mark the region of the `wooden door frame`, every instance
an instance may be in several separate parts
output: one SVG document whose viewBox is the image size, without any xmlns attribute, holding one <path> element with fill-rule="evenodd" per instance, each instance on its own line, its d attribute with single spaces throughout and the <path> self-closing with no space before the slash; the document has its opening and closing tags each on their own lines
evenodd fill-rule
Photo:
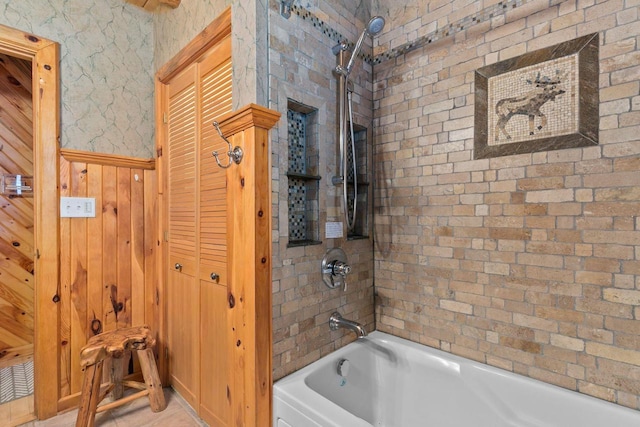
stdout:
<svg viewBox="0 0 640 427">
<path fill-rule="evenodd" d="M 58 43 L 21 31 L 0 25 L 0 53 L 32 61 L 33 143 L 34 185 L 34 282 L 34 329 L 34 400 L 37 419 L 44 419 L 57 415 L 57 403 L 59 395 L 59 357 L 57 345 L 59 326 L 58 306 L 59 262 L 59 206 L 58 202 L 59 180 L 59 121 L 60 110 L 59 59 L 59 47 Z"/>
<path fill-rule="evenodd" d="M 229 280 L 227 291 L 227 322 L 229 369 L 228 397 L 230 408 L 228 424 L 249 427 L 263 427 L 271 424 L 272 395 L 272 358 L 271 211 L 271 183 L 269 163 L 269 132 L 281 115 L 258 105 L 251 104 L 218 118 L 221 130 L 234 143 L 243 147 L 245 158 L 239 165 L 235 165 L 226 173 L 228 189 L 227 199 L 228 231 L 227 239 Z M 166 200 L 167 180 L 166 150 L 167 132 L 164 113 L 167 97 L 166 86 L 173 77 L 201 58 L 204 53 L 231 34 L 231 7 L 227 9 L 171 60 L 156 73 L 156 143 L 158 159 L 157 163 L 160 215 L 159 237 L 168 229 Z M 163 287 L 159 293 L 165 298 L 167 246 L 165 237 L 161 247 L 163 262 L 158 263 L 157 273 Z M 164 377 L 168 379 L 166 357 L 167 352 L 160 351 L 160 360 Z M 166 346 L 166 318 L 163 322 L 163 341 Z"/>
</svg>

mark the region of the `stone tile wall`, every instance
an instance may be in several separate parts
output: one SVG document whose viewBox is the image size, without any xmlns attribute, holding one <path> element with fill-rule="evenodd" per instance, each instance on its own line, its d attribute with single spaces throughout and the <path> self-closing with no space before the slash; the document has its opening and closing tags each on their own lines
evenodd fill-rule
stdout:
<svg viewBox="0 0 640 427">
<path fill-rule="evenodd" d="M 640 27 L 638 0 L 572 1 L 537 0 L 512 2 L 477 1 L 427 2 L 413 0 L 400 5 L 374 1 L 373 13 L 390 17 L 391 24 L 375 43 L 374 89 L 376 189 L 375 202 L 375 267 L 376 315 L 378 329 L 511 371 L 637 409 L 640 405 L 640 134 Z M 474 116 L 474 69 L 594 32 L 600 33 L 600 142 L 598 146 L 473 160 Z"/>
<path fill-rule="evenodd" d="M 283 117 L 272 131 L 273 261 L 274 378 L 277 379 L 302 367 L 355 339 L 355 334 L 344 331 L 330 332 L 328 324 L 329 315 L 337 309 L 346 317 L 361 322 L 370 331 L 374 329 L 373 294 L 373 261 L 372 238 L 349 241 L 345 239 L 327 239 L 325 235 L 326 221 L 342 221 L 340 189 L 330 183 L 335 174 L 338 155 L 337 112 L 337 81 L 332 72 L 337 63 L 330 49 L 344 38 L 354 43 L 369 17 L 368 1 L 355 0 L 338 2 L 334 1 L 296 2 L 291 18 L 287 19 L 279 15 L 279 2 L 272 0 L 269 5 L 269 107 L 280 112 Z M 319 197 L 320 245 L 288 247 L 288 179 L 286 175 L 288 154 L 287 131 L 287 105 L 289 99 L 316 109 L 315 126 L 311 131 L 316 132 L 319 154 Z M 352 74 L 355 85 L 355 122 L 368 128 L 369 141 L 371 141 L 372 103 L 371 64 L 358 60 Z M 327 288 L 321 279 L 320 264 L 326 251 L 334 247 L 343 247 L 354 270 L 349 277 L 347 291 Z M 364 50 L 371 54 L 370 46 Z M 372 156 L 371 143 L 368 155 Z"/>
</svg>

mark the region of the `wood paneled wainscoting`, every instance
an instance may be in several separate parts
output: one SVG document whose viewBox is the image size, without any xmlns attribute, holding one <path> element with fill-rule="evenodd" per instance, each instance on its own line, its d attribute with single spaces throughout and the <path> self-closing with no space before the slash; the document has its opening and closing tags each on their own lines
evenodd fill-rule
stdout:
<svg viewBox="0 0 640 427">
<path fill-rule="evenodd" d="M 60 371 L 58 411 L 64 410 L 77 405 L 82 379 L 79 359 L 81 348 L 92 335 L 118 328 L 148 324 L 157 336 L 160 330 L 160 293 L 156 276 L 157 228 L 157 183 L 154 159 L 139 159 L 62 149 L 60 163 L 60 197 L 90 197 L 96 199 L 96 216 L 92 218 L 60 218 L 60 279 L 57 293 L 60 324 L 58 344 Z M 133 360 L 125 373 L 139 372 L 138 360 Z"/>
</svg>

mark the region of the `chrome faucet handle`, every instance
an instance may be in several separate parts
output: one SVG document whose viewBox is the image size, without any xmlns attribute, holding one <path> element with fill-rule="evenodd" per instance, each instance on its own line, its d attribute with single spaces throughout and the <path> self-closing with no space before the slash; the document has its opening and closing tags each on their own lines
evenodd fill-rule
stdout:
<svg viewBox="0 0 640 427">
<path fill-rule="evenodd" d="M 351 267 L 347 263 L 337 260 L 332 263 L 332 274 L 335 275 L 340 275 L 344 277 L 351 272 Z"/>
<path fill-rule="evenodd" d="M 334 281 L 334 276 L 332 273 L 330 276 L 331 287 L 333 288 L 338 286 L 340 282 L 339 281 L 337 282 Z M 347 283 L 346 278 L 344 275 L 342 280 L 344 284 L 344 289 L 343 289 L 346 293 L 347 289 Z"/>
<path fill-rule="evenodd" d="M 321 266 L 322 279 L 327 286 L 332 289 L 339 287 L 344 281 L 344 288 L 346 292 L 346 276 L 352 272 L 352 267 L 347 262 L 347 257 L 343 250 L 339 248 L 329 249 L 322 259 Z"/>
<path fill-rule="evenodd" d="M 337 260 L 334 260 L 330 265 L 331 278 L 331 282 L 334 283 L 333 276 L 341 276 L 344 284 L 344 292 L 348 291 L 347 290 L 347 283 L 346 276 L 351 273 L 352 269 L 350 265 L 345 262 Z"/>
</svg>

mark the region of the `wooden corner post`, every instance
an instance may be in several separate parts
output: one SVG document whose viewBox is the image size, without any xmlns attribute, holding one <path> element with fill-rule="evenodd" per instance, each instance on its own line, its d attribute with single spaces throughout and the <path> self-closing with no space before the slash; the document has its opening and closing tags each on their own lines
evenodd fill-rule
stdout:
<svg viewBox="0 0 640 427">
<path fill-rule="evenodd" d="M 233 163 L 227 170 L 227 186 L 229 279 L 227 300 L 228 318 L 229 384 L 230 426 L 255 427 L 269 426 L 271 422 L 272 385 L 271 228 L 271 183 L 269 167 L 270 154 L 268 132 L 280 118 L 279 113 L 251 103 L 242 109 L 228 114 L 219 120 L 221 131 L 234 147 L 239 146 L 244 152 L 242 161 L 238 164 Z"/>
</svg>

